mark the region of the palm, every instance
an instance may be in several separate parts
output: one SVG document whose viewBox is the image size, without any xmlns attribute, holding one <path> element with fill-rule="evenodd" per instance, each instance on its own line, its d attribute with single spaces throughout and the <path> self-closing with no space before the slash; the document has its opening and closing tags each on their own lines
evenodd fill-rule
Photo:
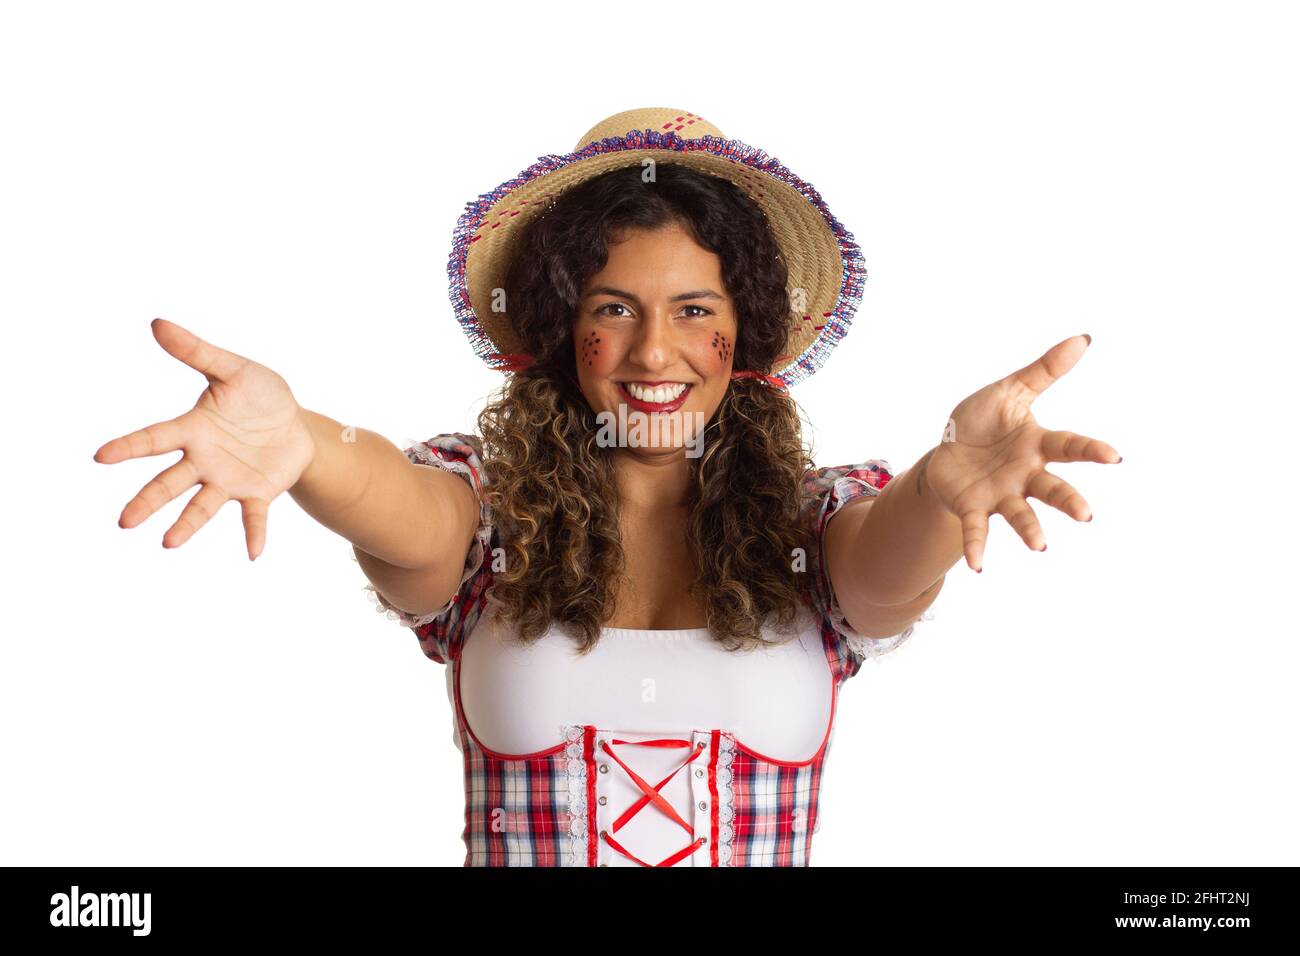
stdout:
<svg viewBox="0 0 1300 956">
<path fill-rule="evenodd" d="M 194 428 L 208 439 L 187 450 L 200 474 L 212 476 L 234 499 L 255 496 L 269 500 L 292 487 L 310 460 L 312 449 L 309 435 L 299 427 L 299 408 L 286 382 L 276 372 L 251 360 L 239 368 L 228 381 L 209 384 L 188 416 L 194 416 Z"/>
<path fill-rule="evenodd" d="M 204 374 L 210 382 L 192 409 L 174 420 L 159 422 L 106 443 L 95 453 L 95 460 L 107 463 L 183 450 L 183 458 L 157 475 L 125 506 L 118 524 L 125 528 L 134 527 L 195 484 L 203 485 L 162 539 L 165 547 L 179 547 L 211 518 L 224 502 L 234 499 L 241 502 L 249 557 L 254 560 L 264 546 L 267 513 L 272 500 L 295 484 L 314 456 L 314 442 L 302 419 L 301 410 L 284 380 L 269 368 L 208 343 L 176 324 L 157 319 L 153 326 L 156 339 L 172 355 Z"/>
<path fill-rule="evenodd" d="M 1067 482 L 1045 470 L 1049 462 L 1090 461 L 1115 464 L 1121 456 L 1107 443 L 1072 432 L 1046 430 L 1037 423 L 1030 409 L 1035 398 L 1072 368 L 1088 347 L 1084 337 L 1076 336 L 1057 344 L 1035 362 L 975 392 L 955 407 L 945 439 L 932 453 L 924 469 L 925 482 L 948 510 L 962 520 L 964 554 L 970 568 L 981 570 L 989 516 L 1000 513 L 1032 550 L 1046 550 L 1044 535 L 1027 498 L 1034 497 L 1081 521 L 1091 521 L 1091 510 L 1084 498 Z"/>
</svg>

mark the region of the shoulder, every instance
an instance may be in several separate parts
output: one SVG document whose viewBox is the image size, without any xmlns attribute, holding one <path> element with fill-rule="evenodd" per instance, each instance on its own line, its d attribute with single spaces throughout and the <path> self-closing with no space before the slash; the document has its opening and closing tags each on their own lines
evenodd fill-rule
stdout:
<svg viewBox="0 0 1300 956">
<path fill-rule="evenodd" d="M 823 528 L 825 521 L 848 502 L 864 497 L 873 497 L 879 494 L 893 478 L 892 468 L 885 459 L 872 459 L 861 462 L 816 468 L 806 472 L 801 484 L 803 513 L 816 523 L 819 531 Z"/>
<path fill-rule="evenodd" d="M 811 469 L 805 473 L 802 484 L 806 491 L 824 494 L 834 490 L 839 485 L 846 480 L 866 486 L 877 491 L 882 490 L 893 477 L 892 467 L 885 459 L 872 459 L 861 462 L 834 466 L 828 466 Z"/>
<path fill-rule="evenodd" d="M 412 443 L 405 451 L 408 458 L 416 463 L 437 467 L 457 473 L 466 479 L 476 491 L 481 491 L 486 486 L 487 476 L 482 459 L 482 439 L 473 433 L 448 432 L 438 434 L 428 439 Z"/>
</svg>

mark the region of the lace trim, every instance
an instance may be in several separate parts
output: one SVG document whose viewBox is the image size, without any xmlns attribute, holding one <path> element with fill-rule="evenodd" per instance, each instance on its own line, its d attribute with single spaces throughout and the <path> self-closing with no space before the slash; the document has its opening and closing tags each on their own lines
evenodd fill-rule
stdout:
<svg viewBox="0 0 1300 956">
<path fill-rule="evenodd" d="M 394 606 L 388 602 L 372 583 L 365 584 L 363 588 L 367 598 L 375 607 L 375 611 L 410 628 L 420 627 L 433 621 L 447 613 L 452 607 L 466 584 L 481 569 L 490 546 L 493 533 L 489 506 L 480 499 L 480 522 L 475 533 L 460 580 L 453 595 L 443 607 L 418 616 L 412 615 Z M 464 462 L 439 458 L 426 443 L 416 443 L 413 452 L 419 463 L 440 468 L 466 476 L 472 487 L 476 487 L 472 468 Z M 355 553 L 349 544 L 349 554 L 352 561 L 357 562 Z"/>
<path fill-rule="evenodd" d="M 585 727 L 581 725 L 562 725 L 561 730 L 566 742 L 565 751 L 569 837 L 564 856 L 564 866 L 582 867 L 587 865 L 588 838 L 587 803 L 588 768 L 584 755 Z M 732 766 L 735 754 L 735 741 L 729 734 L 720 733 L 715 778 L 718 796 L 718 852 L 719 866 L 729 866 L 733 855 L 735 803 Z"/>
<path fill-rule="evenodd" d="M 423 465 L 440 468 L 463 476 L 479 501 L 480 511 L 480 529 L 490 529 L 493 521 L 491 509 L 484 496 L 480 483 L 480 477 L 470 462 L 456 458 L 444 458 L 437 454 L 434 446 L 425 441 L 411 441 L 406 453 L 410 460 Z M 472 459 L 477 462 L 477 456 Z"/>
<path fill-rule="evenodd" d="M 414 616 L 391 605 L 376 589 L 374 585 L 369 583 L 364 586 L 367 599 L 376 605 L 375 611 L 386 616 L 389 620 L 397 620 L 404 626 L 410 628 L 418 627 L 433 621 L 447 609 L 445 608 L 419 616 Z"/>
<path fill-rule="evenodd" d="M 837 602 L 832 602 L 829 611 L 831 623 L 844 639 L 846 644 L 855 655 L 863 659 L 877 659 L 902 646 L 913 633 L 916 623 L 933 620 L 936 615 L 928 608 L 919 619 L 899 634 L 877 638 L 864 636 L 855 631 L 847 622 Z"/>
<path fill-rule="evenodd" d="M 917 622 L 933 620 L 934 615 L 929 608 L 912 624 L 899 634 L 878 638 L 864 636 L 852 628 L 845 618 L 834 592 L 833 586 L 823 569 L 824 587 L 826 591 L 828 617 L 835 630 L 843 637 L 848 648 L 856 656 L 862 659 L 878 659 L 902 646 L 912 634 Z M 821 518 L 823 527 L 836 512 L 859 497 L 877 497 L 883 489 L 874 487 L 866 480 L 857 476 L 844 475 L 834 480 L 832 494 L 827 498 L 832 502 Z M 892 477 L 892 470 L 884 459 L 875 459 L 874 463 L 882 466 Z"/>
<path fill-rule="evenodd" d="M 734 792 L 732 766 L 735 750 L 734 738 L 723 732 L 719 737 L 719 749 L 715 777 L 718 794 L 718 866 L 730 866 L 733 853 L 734 825 Z"/>
<path fill-rule="evenodd" d="M 587 766 L 584 756 L 584 746 L 585 728 L 581 725 L 562 725 L 561 729 L 566 743 L 565 753 L 568 794 L 569 831 L 570 839 L 564 855 L 564 866 L 584 868 L 587 864 L 588 833 L 587 778 Z"/>
<path fill-rule="evenodd" d="M 433 621 L 448 612 L 459 597 L 462 590 L 468 581 L 473 578 L 482 566 L 492 534 L 490 527 L 480 525 L 466 559 L 466 563 L 454 594 L 442 608 L 416 616 L 395 607 L 385 599 L 371 582 L 362 586 L 367 598 L 374 605 L 377 613 L 385 614 L 388 619 L 398 621 L 404 626 L 410 628 L 418 627 Z M 354 552 L 351 559 L 356 560 Z"/>
</svg>

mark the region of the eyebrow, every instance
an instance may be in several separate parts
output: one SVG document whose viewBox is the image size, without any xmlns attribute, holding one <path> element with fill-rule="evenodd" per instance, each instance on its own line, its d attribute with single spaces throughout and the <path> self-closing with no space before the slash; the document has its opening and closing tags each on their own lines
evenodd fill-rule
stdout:
<svg viewBox="0 0 1300 956">
<path fill-rule="evenodd" d="M 723 296 L 711 289 L 701 289 L 678 294 L 670 298 L 669 302 L 677 302 L 692 299 L 713 299 L 722 300 Z M 629 292 L 606 286 L 599 286 L 588 292 L 583 298 L 599 295 L 605 295 L 624 298 L 639 302 L 638 297 Z"/>
</svg>

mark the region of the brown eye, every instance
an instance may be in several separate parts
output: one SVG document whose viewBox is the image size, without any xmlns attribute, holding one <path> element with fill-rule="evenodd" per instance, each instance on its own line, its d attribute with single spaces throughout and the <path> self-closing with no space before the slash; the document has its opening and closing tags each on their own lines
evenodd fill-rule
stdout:
<svg viewBox="0 0 1300 956">
<path fill-rule="evenodd" d="M 703 315 L 693 316 L 687 316 L 693 318 L 703 318 L 714 314 L 712 311 L 706 308 L 695 305 L 687 305 L 685 309 L 698 309 Z"/>
<path fill-rule="evenodd" d="M 608 312 L 605 310 L 612 308 L 626 309 L 627 307 L 621 303 L 609 303 L 596 309 L 594 314 L 601 315 L 612 315 Z M 622 316 L 612 316 L 615 317 L 624 317 Z"/>
</svg>

